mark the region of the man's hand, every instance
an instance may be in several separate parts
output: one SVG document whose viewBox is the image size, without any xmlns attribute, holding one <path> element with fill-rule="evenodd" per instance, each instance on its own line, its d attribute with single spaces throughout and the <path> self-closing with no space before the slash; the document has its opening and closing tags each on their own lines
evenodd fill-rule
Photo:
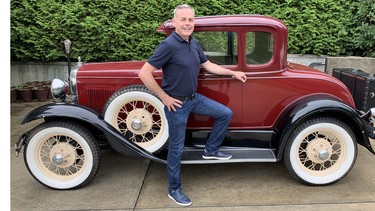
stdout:
<svg viewBox="0 0 375 211">
<path fill-rule="evenodd" d="M 170 110 L 176 111 L 176 107 L 180 108 L 182 107 L 182 103 L 181 101 L 174 98 L 166 94 L 162 99 L 163 104 L 168 108 L 168 111 L 172 111 Z"/>
<path fill-rule="evenodd" d="M 233 73 L 233 77 L 243 82 L 246 82 L 247 78 L 246 76 L 243 72 L 239 71 L 232 71 Z"/>
<path fill-rule="evenodd" d="M 228 69 L 216 64 L 211 62 L 208 59 L 205 63 L 201 64 L 208 72 L 213 73 L 219 75 L 232 75 L 234 79 L 235 78 L 243 82 L 245 82 L 247 78 L 245 74 L 241 71 L 235 71 Z"/>
<path fill-rule="evenodd" d="M 147 62 L 146 62 L 138 75 L 139 77 L 145 85 L 149 90 L 157 95 L 162 101 L 165 106 L 167 106 L 168 110 L 171 111 L 171 110 L 176 111 L 176 107 L 181 107 L 182 102 L 169 96 L 168 94 L 164 92 L 156 81 L 152 74 L 155 69 L 156 71 L 156 68 L 151 65 Z"/>
</svg>

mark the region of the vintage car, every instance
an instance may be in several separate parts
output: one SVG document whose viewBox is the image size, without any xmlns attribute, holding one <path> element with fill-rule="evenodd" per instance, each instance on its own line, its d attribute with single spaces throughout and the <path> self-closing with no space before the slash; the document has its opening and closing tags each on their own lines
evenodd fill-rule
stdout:
<svg viewBox="0 0 375 211">
<path fill-rule="evenodd" d="M 283 162 L 293 178 L 305 184 L 314 185 L 327 185 L 336 182 L 349 173 L 356 161 L 358 144 L 363 146 L 375 154 L 369 139 L 374 137 L 373 118 L 375 110 L 362 111 L 355 108 L 355 102 L 351 93 L 344 83 L 334 77 L 316 69 L 287 61 L 288 30 L 284 22 L 271 17 L 259 15 L 229 15 L 219 16 L 196 17 L 193 36 L 200 44 L 205 53 L 211 61 L 230 69 L 245 72 L 248 80 L 244 83 L 229 76 L 215 75 L 200 69 L 198 85 L 198 92 L 207 96 L 231 108 L 234 113 L 221 149 L 234 156 L 229 160 L 205 160 L 201 157 L 206 138 L 209 136 L 213 121 L 210 117 L 190 115 L 186 132 L 186 140 L 182 163 L 189 164 L 254 162 Z M 24 147 L 24 160 L 27 168 L 33 177 L 42 184 L 54 189 L 72 189 L 86 186 L 97 173 L 101 159 L 101 147 L 107 145 L 126 156 L 141 156 L 154 161 L 165 163 L 168 147 L 168 125 L 165 116 L 163 103 L 143 85 L 137 73 L 146 61 L 123 61 L 125 62 L 79 63 L 69 71 L 70 76 L 68 81 L 54 79 L 51 88 L 55 101 L 33 110 L 24 117 L 22 124 L 43 118 L 44 122 L 21 136 L 15 146 L 16 156 Z M 156 30 L 170 35 L 174 30 L 172 22 L 168 20 Z M 162 80 L 162 70 L 157 70 L 153 74 L 159 84 Z"/>
</svg>

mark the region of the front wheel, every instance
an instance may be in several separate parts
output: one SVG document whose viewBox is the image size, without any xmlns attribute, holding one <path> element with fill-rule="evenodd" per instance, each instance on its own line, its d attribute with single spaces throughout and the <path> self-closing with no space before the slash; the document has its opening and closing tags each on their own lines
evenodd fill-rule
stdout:
<svg viewBox="0 0 375 211">
<path fill-rule="evenodd" d="M 85 186 L 93 179 L 99 169 L 100 157 L 100 150 L 99 146 L 89 131 L 75 123 L 67 122 L 51 122 L 47 123 L 43 123 L 31 131 L 26 141 L 24 152 L 24 160 L 28 170 L 37 181 L 48 187 L 55 189 L 73 189 Z"/>
<path fill-rule="evenodd" d="M 288 170 L 295 179 L 301 182 L 311 185 L 327 185 L 338 181 L 348 174 L 354 165 L 357 155 L 357 146 L 354 134 L 350 128 L 342 121 L 332 118 L 322 118 L 312 119 L 298 126 L 292 133 L 287 142 L 284 155 L 284 162 Z"/>
</svg>

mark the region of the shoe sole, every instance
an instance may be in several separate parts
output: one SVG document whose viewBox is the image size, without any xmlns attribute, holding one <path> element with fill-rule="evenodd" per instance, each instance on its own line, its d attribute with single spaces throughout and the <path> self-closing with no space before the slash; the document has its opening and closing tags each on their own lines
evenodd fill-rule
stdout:
<svg viewBox="0 0 375 211">
<path fill-rule="evenodd" d="M 184 204 L 176 201 L 169 193 L 168 196 L 171 200 L 172 200 L 177 204 L 181 206 L 189 206 L 193 203 L 191 202 L 187 204 Z"/>
<path fill-rule="evenodd" d="M 228 157 L 224 157 L 226 158 L 222 157 L 208 156 L 202 155 L 202 158 L 209 160 L 228 160 L 232 158 L 232 156 Z"/>
</svg>

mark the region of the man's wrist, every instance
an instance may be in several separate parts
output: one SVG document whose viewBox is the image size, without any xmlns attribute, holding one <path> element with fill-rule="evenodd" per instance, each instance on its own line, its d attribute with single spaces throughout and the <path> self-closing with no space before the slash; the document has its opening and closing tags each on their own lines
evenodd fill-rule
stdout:
<svg viewBox="0 0 375 211">
<path fill-rule="evenodd" d="M 228 75 L 231 75 L 233 78 L 235 75 L 234 71 L 233 71 L 229 69 L 227 69 L 228 71 Z"/>
</svg>

